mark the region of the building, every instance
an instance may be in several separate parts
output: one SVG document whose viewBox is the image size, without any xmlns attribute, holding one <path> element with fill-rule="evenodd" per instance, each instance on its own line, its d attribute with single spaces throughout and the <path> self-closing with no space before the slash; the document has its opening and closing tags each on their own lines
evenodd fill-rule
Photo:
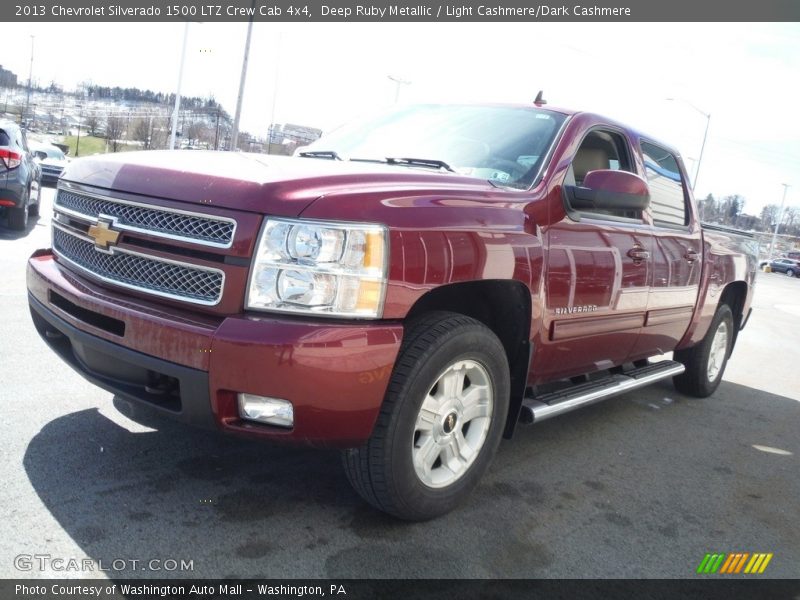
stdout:
<svg viewBox="0 0 800 600">
<path fill-rule="evenodd" d="M 17 87 L 18 83 L 17 79 L 17 75 L 10 71 L 5 69 L 0 64 L 0 87 Z"/>
<path fill-rule="evenodd" d="M 297 147 L 308 145 L 317 139 L 322 135 L 322 130 L 306 126 L 291 124 L 274 124 L 270 127 L 269 134 L 269 154 L 292 154 Z"/>
</svg>

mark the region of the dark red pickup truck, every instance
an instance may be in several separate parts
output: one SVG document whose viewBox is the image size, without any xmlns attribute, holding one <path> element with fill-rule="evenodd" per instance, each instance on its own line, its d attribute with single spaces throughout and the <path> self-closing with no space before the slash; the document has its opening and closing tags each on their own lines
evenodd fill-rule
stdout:
<svg viewBox="0 0 800 600">
<path fill-rule="evenodd" d="M 373 506 L 403 518 L 423 520 L 450 510 L 478 482 L 503 436 L 510 437 L 517 423 L 531 423 L 670 376 L 685 394 L 703 397 L 713 393 L 750 310 L 756 266 L 754 240 L 701 226 L 678 152 L 625 126 L 593 114 L 534 106 L 423 106 L 405 107 L 330 134 L 292 157 L 206 152 L 146 152 L 86 158 L 71 163 L 60 180 L 55 203 L 52 248 L 36 252 L 29 261 L 28 284 L 33 321 L 46 342 L 84 377 L 113 393 L 134 417 L 147 407 L 192 423 L 265 440 L 342 447 L 345 470 L 356 490 Z M 648 360 L 674 350 L 674 360 Z"/>
</svg>

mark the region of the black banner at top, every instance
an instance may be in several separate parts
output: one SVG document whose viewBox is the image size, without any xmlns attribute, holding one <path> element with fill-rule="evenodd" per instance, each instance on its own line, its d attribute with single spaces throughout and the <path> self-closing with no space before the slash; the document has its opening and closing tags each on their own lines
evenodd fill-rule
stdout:
<svg viewBox="0 0 800 600">
<path fill-rule="evenodd" d="M 592 22 L 783 22 L 800 21 L 800 0 L 738 0 L 723 2 L 716 0 L 468 0 L 412 0 L 396 2 L 362 0 L 4 0 L 0 5 L 0 20 L 7 22 L 161 22 L 189 20 L 211 22 L 259 21 L 276 22 Z"/>
</svg>

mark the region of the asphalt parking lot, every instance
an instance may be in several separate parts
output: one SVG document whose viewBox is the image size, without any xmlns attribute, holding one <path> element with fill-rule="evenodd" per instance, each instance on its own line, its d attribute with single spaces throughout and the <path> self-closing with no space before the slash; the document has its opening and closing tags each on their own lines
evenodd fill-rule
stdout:
<svg viewBox="0 0 800 600">
<path fill-rule="evenodd" d="M 88 558 L 111 570 L 106 575 L 137 577 L 559 577 L 691 577 L 706 552 L 774 552 L 764 577 L 800 578 L 800 368 L 800 281 L 776 274 L 759 274 L 754 314 L 742 335 L 718 393 L 705 401 L 683 397 L 666 382 L 519 431 L 513 440 L 504 442 L 489 474 L 462 508 L 431 523 L 403 524 L 373 511 L 348 487 L 336 452 L 271 447 L 160 422 L 152 429 L 128 421 L 114 409 L 111 395 L 88 384 L 57 358 L 36 335 L 28 313 L 24 280 L 25 259 L 34 249 L 48 245 L 53 190 L 46 188 L 41 218 L 23 236 L 0 227 L 0 329 L 2 505 L 6 516 L 0 523 L 0 577 L 97 577 L 98 571 L 59 571 L 52 560 L 21 561 L 17 556 L 42 555 L 64 560 Z M 172 561 L 192 561 L 191 571 L 169 570 Z"/>
</svg>

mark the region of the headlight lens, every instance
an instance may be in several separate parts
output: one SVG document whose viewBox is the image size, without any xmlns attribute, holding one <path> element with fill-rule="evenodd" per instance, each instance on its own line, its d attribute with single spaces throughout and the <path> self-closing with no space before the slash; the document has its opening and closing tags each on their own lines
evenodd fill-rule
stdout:
<svg viewBox="0 0 800 600">
<path fill-rule="evenodd" d="M 247 309 L 368 318 L 381 317 L 386 283 L 387 257 L 387 236 L 385 227 L 379 225 L 321 222 L 269 218 L 264 225 L 253 262 L 248 289 Z"/>
</svg>

